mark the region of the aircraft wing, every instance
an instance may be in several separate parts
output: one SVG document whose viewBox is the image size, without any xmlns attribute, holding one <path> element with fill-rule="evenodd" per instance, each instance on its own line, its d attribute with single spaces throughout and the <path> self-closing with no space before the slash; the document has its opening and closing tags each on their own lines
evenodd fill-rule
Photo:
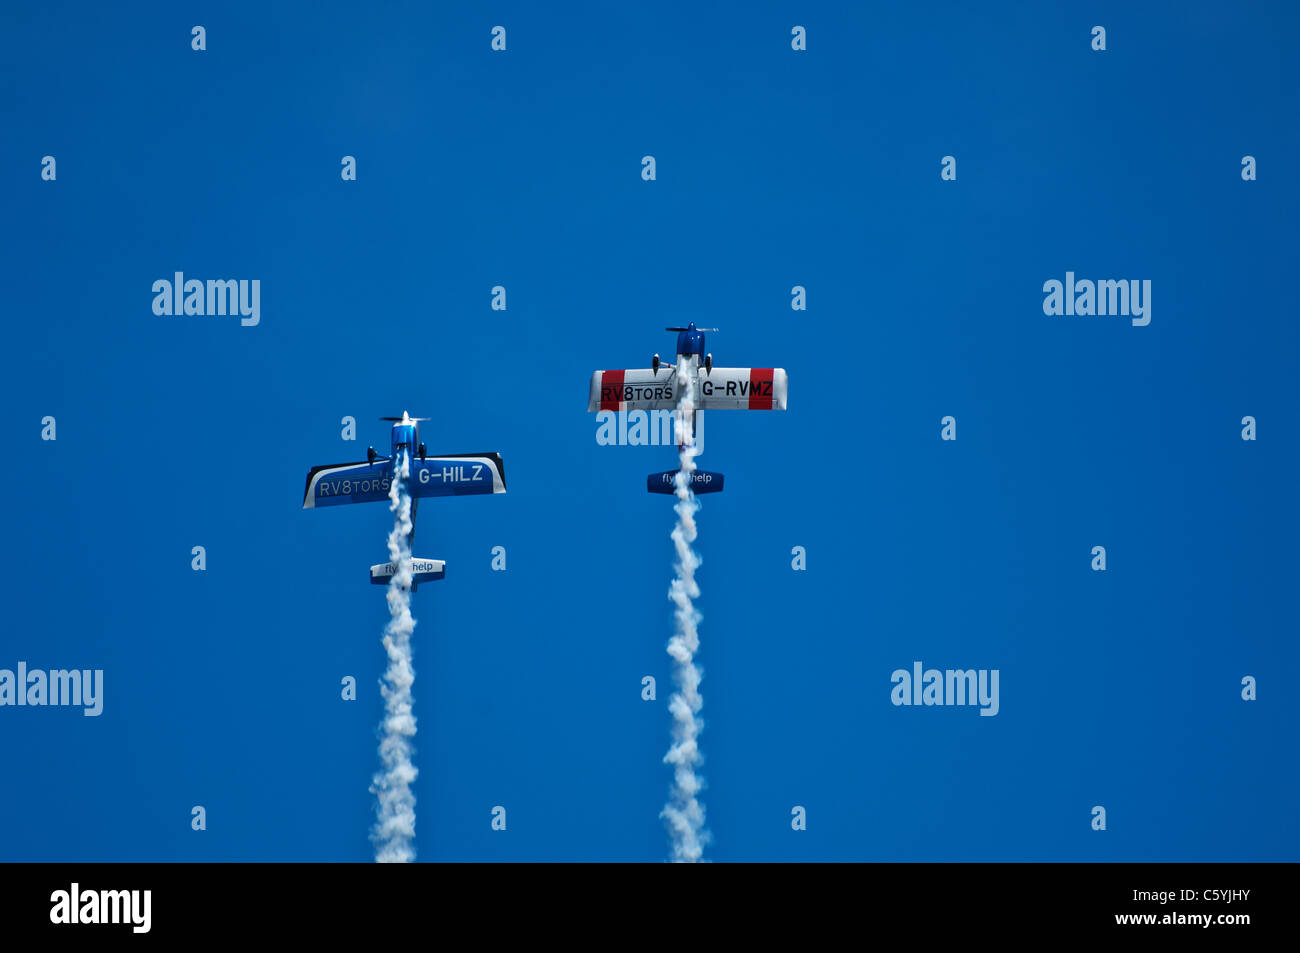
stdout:
<svg viewBox="0 0 1300 953">
<path fill-rule="evenodd" d="M 412 496 L 417 498 L 443 496 L 506 493 L 503 462 L 499 453 L 486 452 L 477 454 L 458 454 L 412 459 L 410 463 L 409 487 Z"/>
<path fill-rule="evenodd" d="M 727 368 L 714 366 L 711 372 L 700 371 L 698 408 L 702 410 L 734 409 L 763 410 L 786 410 L 788 382 L 784 368 Z"/>
<path fill-rule="evenodd" d="M 442 496 L 506 493 L 503 462 L 499 453 L 487 452 L 478 454 L 457 454 L 411 459 L 408 485 L 412 498 Z M 371 502 L 388 502 L 392 478 L 392 461 L 378 457 L 373 465 L 366 461 L 313 467 L 308 473 L 303 508 Z"/>
<path fill-rule="evenodd" d="M 700 369 L 697 408 L 702 410 L 721 409 L 786 410 L 788 382 L 784 368 L 732 368 L 714 367 L 711 372 Z M 664 365 L 656 372 L 650 369 L 596 371 L 591 377 L 588 411 L 676 410 L 678 398 L 678 382 L 675 368 Z"/>
<path fill-rule="evenodd" d="M 675 367 L 665 364 L 657 372 L 651 369 L 611 370 L 595 371 L 591 380 L 588 411 L 673 410 L 677 404 Z"/>
<path fill-rule="evenodd" d="M 373 465 L 366 461 L 312 467 L 307 476 L 303 508 L 381 501 L 387 501 L 391 482 L 391 465 L 382 458 L 377 458 Z"/>
</svg>

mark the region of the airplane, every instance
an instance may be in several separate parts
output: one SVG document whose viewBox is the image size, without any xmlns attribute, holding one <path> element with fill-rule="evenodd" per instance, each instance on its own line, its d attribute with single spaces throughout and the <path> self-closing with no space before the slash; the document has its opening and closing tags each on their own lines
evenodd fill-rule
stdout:
<svg viewBox="0 0 1300 953">
<path fill-rule="evenodd" d="M 408 536 L 408 547 L 413 547 L 419 498 L 427 497 L 506 493 L 503 463 L 500 453 L 451 454 L 429 457 L 419 434 L 419 423 L 430 418 L 411 417 L 405 410 L 401 417 L 380 417 L 385 421 L 393 421 L 390 456 L 382 456 L 370 445 L 365 461 L 311 467 L 307 475 L 303 509 L 346 504 L 387 501 L 397 466 L 404 456 L 408 458 L 410 470 L 406 485 L 411 497 L 411 530 Z M 416 591 L 419 583 L 440 580 L 445 577 L 445 561 L 412 557 L 412 592 Z M 386 586 L 399 569 L 393 562 L 370 566 L 370 582 Z"/>
<path fill-rule="evenodd" d="M 667 327 L 666 331 L 677 333 L 676 353 L 678 359 L 686 358 L 686 372 L 698 381 L 690 431 L 695 434 L 698 411 L 718 409 L 786 410 L 788 379 L 784 368 L 727 368 L 714 366 L 712 354 L 707 351 L 705 332 L 717 332 L 717 328 L 699 328 L 692 322 L 686 327 Z M 687 381 L 678 377 L 676 362 L 666 365 L 657 353 L 652 356 L 652 368 L 631 370 L 600 370 L 593 373 L 590 384 L 588 411 L 676 410 Z M 692 491 L 697 494 L 723 491 L 724 474 L 697 470 L 692 475 Z M 647 492 L 663 494 L 675 494 L 677 469 L 648 475 Z"/>
</svg>

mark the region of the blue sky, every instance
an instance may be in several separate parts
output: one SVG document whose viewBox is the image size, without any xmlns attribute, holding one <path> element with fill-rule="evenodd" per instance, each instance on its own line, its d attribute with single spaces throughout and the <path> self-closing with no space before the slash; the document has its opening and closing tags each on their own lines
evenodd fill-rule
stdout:
<svg viewBox="0 0 1300 953">
<path fill-rule="evenodd" d="M 1294 810 L 1297 345 L 1294 286 L 1297 16 L 1291 5 L 965 4 L 495 5 L 141 5 L 128 11 L 55 3 L 0 12 L 8 372 L 0 380 L 6 624 L 0 628 L 0 668 L 103 668 L 105 712 L 1 707 L 3 860 L 369 860 L 385 602 L 364 571 L 382 558 L 391 516 L 381 505 L 300 510 L 305 471 L 386 445 L 385 414 L 422 413 L 429 452 L 501 451 L 510 493 L 424 504 L 416 553 L 447 560 L 447 578 L 414 596 L 420 860 L 664 860 L 669 846 L 658 815 L 667 793 L 672 502 L 644 492 L 645 474 L 674 464 L 670 449 L 598 446 L 585 392 L 593 369 L 642 366 L 673 347 L 664 324 L 706 323 L 717 362 L 788 369 L 788 412 L 711 414 L 701 466 L 728 477 L 699 513 L 705 773 L 712 860 L 1295 860 L 1300 837 Z M 1000 711 L 892 706 L 890 673 L 918 660 L 928 667 L 1000 670 Z M 153 315 L 151 283 L 173 275 L 261 280 L 261 322 Z M 1152 280 L 1152 322 L 1044 315 L 1042 283 L 1065 275 Z M 344 414 L 359 421 L 355 444 L 339 439 Z M 357 157 L 357 181 L 340 180 L 341 156 Z M 807 287 L 808 311 L 790 310 L 792 286 Z M 808 51 L 790 50 L 793 25 L 807 27 Z M 957 181 L 940 181 L 943 155 L 957 157 Z M 190 830 L 191 806 L 207 808 L 207 831 Z M 1242 156 L 1257 157 L 1258 181 L 1241 180 Z M 1240 440 L 1242 416 L 1258 419 L 1258 440 Z M 658 700 L 640 699 L 642 676 L 658 678 Z M 957 441 L 939 440 L 944 415 L 957 417 Z M 1240 699 L 1243 676 L 1258 678 L 1258 701 Z M 507 52 L 488 48 L 496 24 L 507 27 Z M 1107 808 L 1107 831 L 1089 829 L 1093 805 Z M 1106 52 L 1089 48 L 1093 25 L 1107 27 Z M 190 570 L 192 546 L 207 548 L 207 571 Z M 507 287 L 507 311 L 489 309 L 494 285 Z M 1107 571 L 1089 569 L 1094 545 L 1107 547 Z M 507 547 L 507 571 L 490 570 L 492 547 Z M 193 25 L 206 26 L 207 51 L 190 50 Z M 791 830 L 792 806 L 807 808 L 808 830 Z M 344 675 L 357 678 L 359 699 L 339 698 Z M 43 155 L 56 156 L 57 180 L 41 181 Z M 39 439 L 44 416 L 57 418 L 57 441 Z M 807 571 L 791 571 L 793 546 L 807 548 Z M 495 805 L 507 807 L 507 831 L 490 830 Z"/>
</svg>

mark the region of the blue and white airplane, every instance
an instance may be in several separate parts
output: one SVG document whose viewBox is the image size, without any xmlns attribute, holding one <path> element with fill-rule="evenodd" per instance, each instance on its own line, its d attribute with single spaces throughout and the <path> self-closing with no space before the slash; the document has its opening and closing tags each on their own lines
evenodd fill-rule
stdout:
<svg viewBox="0 0 1300 953">
<path fill-rule="evenodd" d="M 789 377 L 783 368 L 730 368 L 714 366 L 712 354 L 707 351 L 705 333 L 717 328 L 697 328 L 692 321 L 687 327 L 668 327 L 666 331 L 677 332 L 676 358 L 684 361 L 685 374 L 695 381 L 695 412 L 717 409 L 764 410 L 786 410 Z M 598 370 L 591 376 L 588 412 L 611 411 L 618 413 L 635 410 L 676 410 L 687 383 L 677 371 L 677 363 L 665 363 L 656 352 L 652 358 L 652 368 L 642 369 Z M 722 491 L 724 484 L 724 474 L 695 470 L 691 489 L 697 494 Z M 675 494 L 676 470 L 651 474 L 647 478 L 647 490 L 652 493 Z M 697 433 L 697 419 L 691 419 L 691 433 Z"/>
<path fill-rule="evenodd" d="M 494 494 L 506 492 L 503 463 L 500 453 L 493 452 L 428 456 L 419 435 L 419 422 L 429 418 L 411 418 L 405 410 L 401 417 L 384 417 L 379 419 L 394 422 L 391 435 L 391 455 L 381 457 L 372 446 L 368 448 L 366 461 L 312 467 L 307 476 L 303 509 L 366 502 L 388 502 L 397 464 L 405 457 L 409 459 L 410 474 L 405 484 L 411 496 L 411 529 L 407 545 L 413 546 L 419 498 L 427 497 Z M 444 579 L 446 562 L 412 556 L 412 592 L 422 583 Z M 371 583 L 386 585 L 397 571 L 396 564 L 389 562 L 369 567 Z"/>
</svg>

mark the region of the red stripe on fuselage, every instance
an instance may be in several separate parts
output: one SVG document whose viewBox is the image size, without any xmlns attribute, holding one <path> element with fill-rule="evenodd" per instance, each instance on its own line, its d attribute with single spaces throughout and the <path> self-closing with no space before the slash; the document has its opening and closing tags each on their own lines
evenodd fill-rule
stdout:
<svg viewBox="0 0 1300 953">
<path fill-rule="evenodd" d="M 625 374 L 625 370 L 607 370 L 602 372 L 601 382 L 600 407 L 602 411 L 608 410 L 616 412 L 620 410 Z"/>
<path fill-rule="evenodd" d="M 749 409 L 758 410 L 771 410 L 773 406 L 773 368 L 751 368 L 749 405 Z"/>
</svg>

